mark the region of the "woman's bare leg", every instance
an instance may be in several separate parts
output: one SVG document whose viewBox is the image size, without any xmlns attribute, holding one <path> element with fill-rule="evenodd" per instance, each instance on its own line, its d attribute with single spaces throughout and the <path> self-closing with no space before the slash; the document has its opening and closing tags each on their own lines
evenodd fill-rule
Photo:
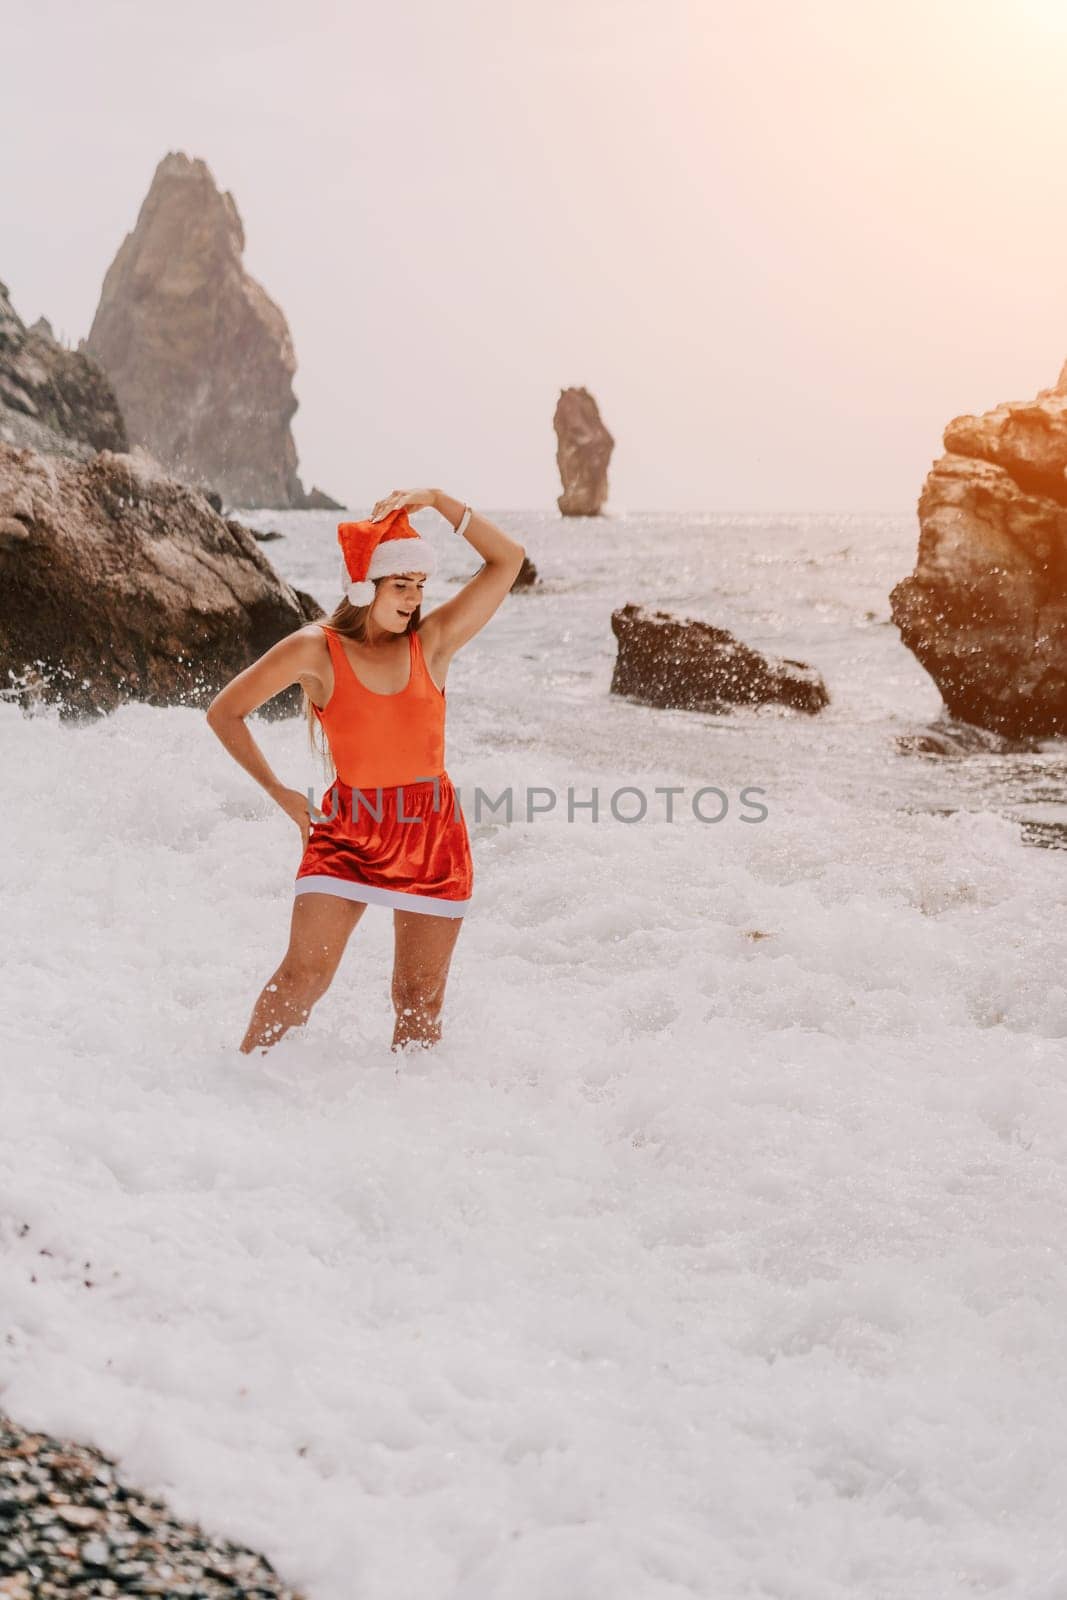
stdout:
<svg viewBox="0 0 1067 1600">
<path fill-rule="evenodd" d="M 396 1014 L 392 1049 L 413 1040 L 428 1044 L 436 1043 L 441 1037 L 440 1017 L 451 956 L 463 919 L 417 912 L 394 910 L 394 968 L 392 982 L 392 999 Z"/>
<path fill-rule="evenodd" d="M 293 903 L 289 947 L 281 963 L 264 988 L 256 1002 L 246 1034 L 239 1047 L 242 1053 L 274 1044 L 291 1026 L 305 1023 L 315 1003 L 328 990 L 349 938 L 367 903 L 318 892 L 295 895 Z"/>
</svg>

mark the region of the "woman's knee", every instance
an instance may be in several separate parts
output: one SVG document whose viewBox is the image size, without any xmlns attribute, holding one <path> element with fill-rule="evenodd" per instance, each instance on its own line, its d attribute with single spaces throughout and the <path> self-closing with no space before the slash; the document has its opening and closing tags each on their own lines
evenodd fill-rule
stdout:
<svg viewBox="0 0 1067 1600">
<path fill-rule="evenodd" d="M 278 992 L 287 996 L 315 1000 L 325 993 L 333 977 L 333 968 L 322 963 L 289 954 L 284 958 L 273 980 Z"/>
</svg>

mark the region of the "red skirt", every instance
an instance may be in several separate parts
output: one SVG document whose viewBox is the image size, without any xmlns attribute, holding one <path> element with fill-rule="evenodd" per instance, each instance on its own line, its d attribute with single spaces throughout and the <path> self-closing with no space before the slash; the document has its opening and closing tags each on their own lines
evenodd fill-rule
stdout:
<svg viewBox="0 0 1067 1600">
<path fill-rule="evenodd" d="M 473 865 L 466 823 L 450 778 L 444 771 L 437 778 L 396 786 L 362 790 L 335 780 L 323 796 L 319 809 L 325 820 L 312 822 L 309 839 L 296 875 L 295 893 L 327 893 L 400 909 L 461 918 L 469 907 L 473 884 Z"/>
</svg>

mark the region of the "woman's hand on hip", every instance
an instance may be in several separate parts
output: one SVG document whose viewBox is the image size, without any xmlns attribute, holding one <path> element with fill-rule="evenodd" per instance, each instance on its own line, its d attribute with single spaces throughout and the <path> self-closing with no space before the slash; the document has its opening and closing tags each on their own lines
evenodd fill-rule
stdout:
<svg viewBox="0 0 1067 1600">
<path fill-rule="evenodd" d="M 277 803 L 297 824 L 301 831 L 303 847 L 306 849 L 310 835 L 311 819 L 307 796 L 300 791 L 289 788 L 282 788 L 274 791 L 273 796 Z"/>
<path fill-rule="evenodd" d="M 380 520 L 392 511 L 402 507 L 412 510 L 416 510 L 435 505 L 437 490 L 432 488 L 405 491 L 395 490 L 375 504 L 369 520 L 374 521 Z"/>
</svg>

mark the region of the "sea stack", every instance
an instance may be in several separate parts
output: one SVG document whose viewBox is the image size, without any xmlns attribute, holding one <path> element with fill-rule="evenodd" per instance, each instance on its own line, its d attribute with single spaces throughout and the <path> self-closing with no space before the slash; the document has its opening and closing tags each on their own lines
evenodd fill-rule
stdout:
<svg viewBox="0 0 1067 1600">
<path fill-rule="evenodd" d="M 945 452 L 931 467 L 918 502 L 920 533 L 915 570 L 891 591 L 892 615 L 904 642 L 933 678 L 952 717 L 1013 739 L 1067 734 L 1067 366 L 1054 387 L 1040 391 L 1033 401 L 1007 402 L 982 415 L 962 415 L 949 422 L 943 437 Z"/>
<path fill-rule="evenodd" d="M 308 500 L 297 472 L 297 452 L 289 425 L 298 405 L 291 386 L 297 363 L 284 313 L 243 267 L 244 231 L 233 195 L 219 190 L 205 161 L 172 152 L 160 161 L 132 232 L 126 236 L 106 275 L 97 312 L 83 348 L 103 366 L 115 388 L 131 442 L 145 446 L 165 468 L 184 483 L 217 491 L 228 505 L 277 508 L 302 507 Z"/>
<path fill-rule="evenodd" d="M 602 422 L 597 404 L 592 395 L 583 387 L 562 389 L 554 413 L 554 426 L 557 438 L 557 464 L 563 488 L 556 504 L 564 516 L 599 516 L 607 497 L 607 471 L 615 441 Z"/>
</svg>

